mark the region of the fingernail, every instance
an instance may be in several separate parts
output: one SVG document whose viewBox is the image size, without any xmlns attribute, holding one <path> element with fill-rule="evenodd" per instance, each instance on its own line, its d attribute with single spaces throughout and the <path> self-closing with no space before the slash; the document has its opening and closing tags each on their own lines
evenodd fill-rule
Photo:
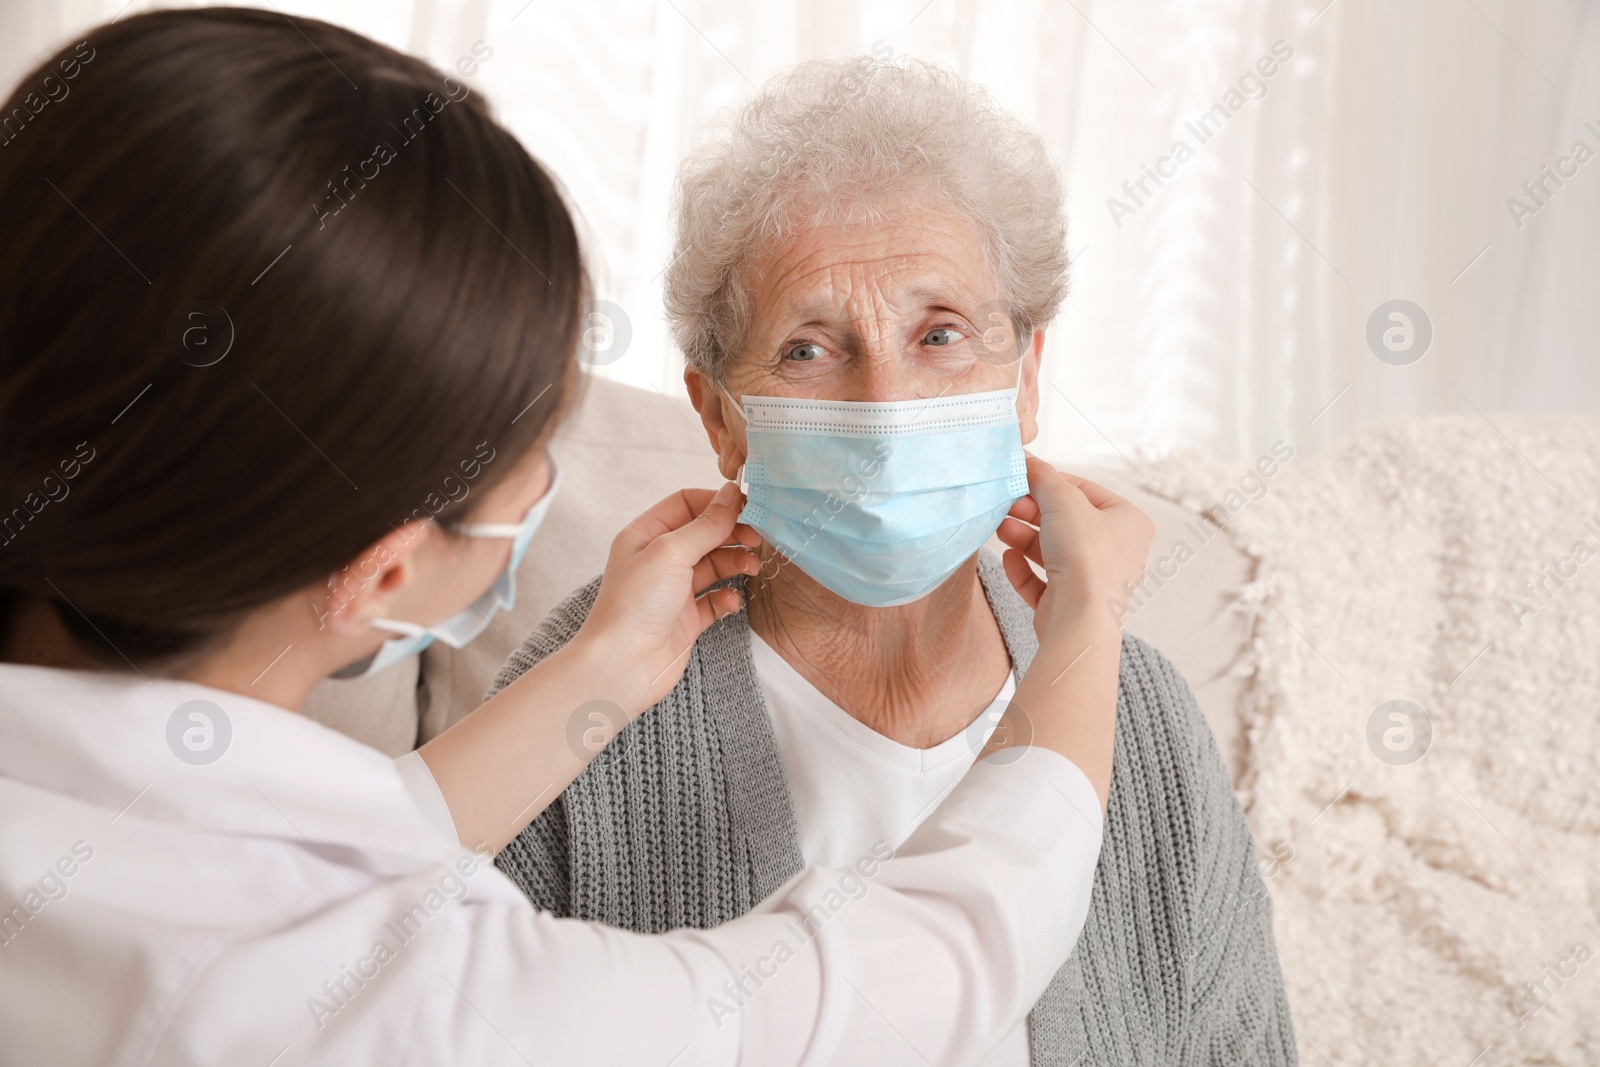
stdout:
<svg viewBox="0 0 1600 1067">
<path fill-rule="evenodd" d="M 731 482 L 725 482 L 723 486 L 719 489 L 714 499 L 714 503 L 721 504 L 727 504 L 731 503 L 735 500 L 738 489 L 737 485 Z"/>
</svg>

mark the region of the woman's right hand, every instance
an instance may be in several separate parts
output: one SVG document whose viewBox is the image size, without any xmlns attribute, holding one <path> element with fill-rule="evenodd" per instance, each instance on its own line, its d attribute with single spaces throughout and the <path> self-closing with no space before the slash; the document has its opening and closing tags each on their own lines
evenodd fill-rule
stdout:
<svg viewBox="0 0 1600 1067">
<path fill-rule="evenodd" d="M 752 549 L 762 543 L 756 531 L 736 521 L 743 502 L 737 486 L 730 483 L 718 491 L 686 489 L 663 500 L 631 523 L 615 538 L 596 600 L 577 636 L 497 693 L 473 713 L 420 749 L 447 803 L 462 843 L 498 851 L 554 800 L 625 723 L 658 701 L 677 684 L 697 637 L 717 619 L 740 608 L 740 595 L 733 589 L 704 590 L 720 580 L 759 569 Z M 596 720 L 594 729 L 574 737 L 573 726 Z"/>
<path fill-rule="evenodd" d="M 759 533 L 736 521 L 744 502 L 738 486 L 730 482 L 717 491 L 687 488 L 664 499 L 624 528 L 613 541 L 598 596 L 573 644 L 595 648 L 618 683 L 631 679 L 623 705 L 632 717 L 657 702 L 676 686 L 698 637 L 718 619 L 743 607 L 738 591 L 729 588 L 705 592 L 714 583 L 739 574 L 754 575 L 760 567 L 753 550 L 762 544 Z"/>
<path fill-rule="evenodd" d="M 1106 620 L 1119 627 L 1122 613 L 1116 606 L 1126 601 L 1129 588 L 1141 581 L 1155 526 L 1135 505 L 1095 483 L 1061 471 L 1031 455 L 1026 460 L 1031 493 L 1017 501 L 998 529 L 999 540 L 1009 546 L 1002 559 L 1010 581 L 1035 612 L 1035 628 L 1041 639 L 1063 626 L 1080 622 L 1086 610 L 1104 611 Z M 1028 564 L 1029 560 L 1045 569 L 1041 579 Z"/>
</svg>

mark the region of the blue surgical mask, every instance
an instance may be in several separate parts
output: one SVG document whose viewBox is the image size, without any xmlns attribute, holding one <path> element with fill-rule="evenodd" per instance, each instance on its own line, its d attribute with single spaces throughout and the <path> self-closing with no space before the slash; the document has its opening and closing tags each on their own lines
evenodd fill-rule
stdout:
<svg viewBox="0 0 1600 1067">
<path fill-rule="evenodd" d="M 496 524 L 467 524 L 458 528 L 458 532 L 467 536 L 511 539 L 512 547 L 507 565 L 488 589 L 464 610 L 437 624 L 425 627 L 405 620 L 375 619 L 371 626 L 403 635 L 386 641 L 367 662 L 354 664 L 335 674 L 336 678 L 351 679 L 368 677 L 412 655 L 419 654 L 436 640 L 453 648 L 462 648 L 482 633 L 496 612 L 514 607 L 516 592 L 515 573 L 535 533 L 547 514 L 560 482 L 560 474 L 551 461 L 551 484 L 542 496 L 533 504 L 520 523 Z"/>
<path fill-rule="evenodd" d="M 1016 402 L 1017 388 L 997 391 L 894 402 L 872 403 L 747 396 L 743 399 L 748 453 L 740 480 L 749 498 L 739 520 L 753 526 L 773 547 L 828 589 L 853 603 L 888 608 L 921 599 L 946 580 L 992 536 L 1014 502 L 1029 491 Z"/>
</svg>

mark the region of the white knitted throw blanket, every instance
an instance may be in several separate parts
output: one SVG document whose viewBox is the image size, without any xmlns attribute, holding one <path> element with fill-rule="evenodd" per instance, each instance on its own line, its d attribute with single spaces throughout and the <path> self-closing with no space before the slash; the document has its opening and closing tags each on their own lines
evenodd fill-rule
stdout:
<svg viewBox="0 0 1600 1067">
<path fill-rule="evenodd" d="M 1600 1065 L 1600 420 L 1581 416 L 1471 416 L 1394 421 L 1358 432 L 1319 457 L 1291 461 L 1269 478 L 1248 478 L 1244 468 L 1185 451 L 1139 465 L 1165 496 L 1198 510 L 1223 502 L 1230 536 L 1254 561 L 1254 577 L 1236 596 L 1254 635 L 1239 670 L 1249 678 L 1243 713 L 1249 751 L 1240 797 L 1263 855 L 1289 857 L 1263 866 L 1275 904 L 1277 943 L 1305 1064 Z"/>
</svg>

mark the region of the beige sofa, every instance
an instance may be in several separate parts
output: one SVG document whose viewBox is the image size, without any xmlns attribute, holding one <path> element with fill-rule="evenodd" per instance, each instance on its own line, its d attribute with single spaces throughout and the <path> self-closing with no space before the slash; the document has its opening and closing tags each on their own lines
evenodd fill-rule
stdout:
<svg viewBox="0 0 1600 1067">
<path fill-rule="evenodd" d="M 475 708 L 500 664 L 555 604 L 602 570 L 610 540 L 622 525 L 660 498 L 685 485 L 716 486 L 722 480 L 698 418 L 686 401 L 590 376 L 581 406 L 552 446 L 563 475 L 563 488 L 519 569 L 517 607 L 494 618 L 491 628 L 464 650 L 435 645 L 418 658 L 361 681 L 326 681 L 314 691 L 306 711 L 311 717 L 396 756 L 427 740 Z M 1238 710 L 1241 681 L 1230 673 L 1246 636 L 1238 615 L 1224 610 L 1226 595 L 1248 577 L 1250 562 L 1223 537 L 1216 537 L 1128 619 L 1129 629 L 1161 649 L 1190 680 L 1237 782 L 1244 760 Z M 1178 539 L 1195 514 L 1141 489 L 1129 473 L 1062 464 L 1104 483 L 1133 500 L 1156 522 L 1155 554 Z"/>
</svg>

